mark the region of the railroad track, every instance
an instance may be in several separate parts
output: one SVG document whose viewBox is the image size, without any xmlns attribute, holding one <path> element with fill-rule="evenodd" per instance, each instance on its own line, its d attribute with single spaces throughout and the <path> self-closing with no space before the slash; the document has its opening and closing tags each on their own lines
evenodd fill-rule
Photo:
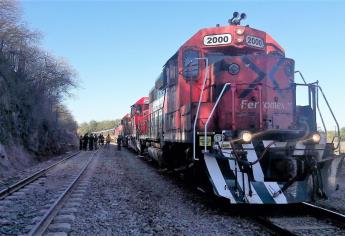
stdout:
<svg viewBox="0 0 345 236">
<path fill-rule="evenodd" d="M 82 169 L 68 186 L 66 189 L 47 211 L 39 222 L 32 228 L 28 234 L 30 236 L 43 235 L 47 230 L 49 226 L 52 222 L 54 218 L 62 207 L 66 200 L 71 194 L 74 188 L 77 184 L 81 177 L 85 172 L 90 164 L 93 160 L 96 155 L 96 153 L 99 151 L 95 152 L 84 166 Z"/>
<path fill-rule="evenodd" d="M 92 152 L 85 152 L 81 155 L 77 152 L 50 166 L 37 172 L 23 180 L 9 187 L 1 192 L 0 210 L 5 213 L 0 215 L 0 235 L 16 235 L 20 234 L 31 235 L 45 235 L 51 233 L 64 233 L 69 230 L 72 222 L 75 218 L 74 214 L 82 203 L 82 198 L 86 190 L 88 183 L 83 176 L 99 151 Z M 79 158 L 72 158 L 77 156 Z M 72 201 L 65 201 L 68 199 Z"/>
<path fill-rule="evenodd" d="M 263 216 L 257 217 L 253 217 L 254 220 L 261 224 L 268 229 L 272 234 L 277 235 L 345 235 L 345 215 L 320 207 L 314 205 L 309 203 L 300 203 L 302 204 L 293 205 L 296 214 L 292 215 L 291 214 L 282 216 L 268 216 L 270 217 Z"/>
<path fill-rule="evenodd" d="M 0 200 L 2 200 L 6 198 L 7 196 L 12 194 L 16 192 L 22 188 L 35 181 L 41 177 L 45 174 L 50 170 L 55 167 L 78 155 L 81 152 L 79 151 L 75 153 L 74 153 L 55 163 L 45 168 L 38 171 L 22 180 L 19 181 L 0 191 Z"/>
</svg>

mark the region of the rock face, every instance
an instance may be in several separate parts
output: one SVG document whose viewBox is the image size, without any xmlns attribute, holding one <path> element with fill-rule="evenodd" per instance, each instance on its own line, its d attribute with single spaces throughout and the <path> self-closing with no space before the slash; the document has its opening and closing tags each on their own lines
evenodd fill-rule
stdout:
<svg viewBox="0 0 345 236">
<path fill-rule="evenodd" d="M 65 113 L 69 113 L 59 103 L 48 95 L 44 95 L 45 91 L 40 91 L 37 87 L 37 83 L 32 81 L 28 82 L 26 72 L 16 72 L 11 70 L 12 66 L 2 57 L 0 52 L 0 143 L 9 146 L 20 145 L 30 152 L 41 155 L 47 155 L 60 152 L 65 143 L 76 145 L 77 141 L 75 136 L 75 132 L 77 127 L 72 117 L 68 117 L 67 121 L 61 121 L 66 118 Z"/>
<path fill-rule="evenodd" d="M 4 61 L 0 53 L 0 177 L 3 177 L 10 173 L 12 170 L 21 169 L 30 165 L 34 161 L 36 156 L 46 156 L 60 153 L 66 150 L 66 144 L 76 145 L 77 140 L 74 134 L 76 127 L 71 126 L 71 130 L 67 130 L 64 126 L 60 128 L 58 119 L 55 114 L 49 111 L 47 102 L 40 102 L 41 99 L 38 95 L 33 86 L 29 84 L 23 79 L 21 74 L 10 70 L 11 67 Z"/>
<path fill-rule="evenodd" d="M 0 180 L 5 177 L 11 175 L 13 171 L 22 169 L 31 165 L 34 163 L 34 157 L 28 154 L 26 150 L 21 146 L 11 146 L 7 147 L 1 144 L 0 145 Z"/>
<path fill-rule="evenodd" d="M 6 150 L 4 146 L 0 144 L 0 160 L 6 158 L 7 155 Z"/>
<path fill-rule="evenodd" d="M 0 173 L 4 174 L 2 170 L 6 170 L 12 167 L 24 165 L 30 162 L 31 156 L 46 156 L 60 153 L 66 150 L 68 146 L 77 144 L 77 139 L 76 135 L 77 125 L 73 118 L 68 111 L 60 102 L 63 97 L 60 93 L 63 94 L 68 92 L 68 86 L 66 81 L 57 81 L 63 79 L 69 81 L 69 72 L 63 71 L 57 66 L 49 71 L 49 76 L 47 69 L 38 63 L 42 63 L 26 55 L 30 51 L 35 54 L 34 49 L 24 47 L 22 54 L 15 55 L 11 52 L 6 51 L 6 39 L 2 38 L 11 33 L 7 32 L 3 29 L 0 29 L 0 59 L 0 165 Z M 52 57 L 46 56 L 44 63 L 55 63 Z M 56 78 L 58 72 L 62 78 Z M 11 45 L 11 48 L 16 48 L 16 45 Z M 25 62 L 30 59 L 35 62 Z M 62 85 L 55 85 L 59 82 Z M 20 57 L 24 57 L 22 62 Z M 28 157 L 27 161 L 24 157 Z"/>
</svg>

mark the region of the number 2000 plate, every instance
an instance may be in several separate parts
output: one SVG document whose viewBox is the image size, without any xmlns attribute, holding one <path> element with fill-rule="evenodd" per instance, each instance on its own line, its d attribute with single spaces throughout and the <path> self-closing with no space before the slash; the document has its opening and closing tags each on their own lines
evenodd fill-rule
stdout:
<svg viewBox="0 0 345 236">
<path fill-rule="evenodd" d="M 232 38 L 231 34 L 216 34 L 214 35 L 208 35 L 204 36 L 203 42 L 205 46 L 210 46 L 221 45 L 230 44 L 232 40 Z"/>
<path fill-rule="evenodd" d="M 246 36 L 246 44 L 253 47 L 263 49 L 265 46 L 263 39 L 253 36 L 250 35 Z"/>
</svg>

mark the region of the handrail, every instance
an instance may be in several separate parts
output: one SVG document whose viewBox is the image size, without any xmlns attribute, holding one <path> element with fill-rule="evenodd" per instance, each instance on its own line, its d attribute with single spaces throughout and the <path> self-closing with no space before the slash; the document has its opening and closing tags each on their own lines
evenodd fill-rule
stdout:
<svg viewBox="0 0 345 236">
<path fill-rule="evenodd" d="M 326 135 L 327 137 L 327 130 L 323 117 L 321 113 L 321 111 L 319 107 L 319 89 L 317 89 L 316 94 L 316 98 L 317 100 L 316 105 L 317 103 L 317 108 L 322 124 Z"/>
<path fill-rule="evenodd" d="M 190 63 L 194 60 L 205 60 L 205 62 L 206 66 L 204 79 L 201 92 L 200 95 L 198 105 L 194 122 L 193 129 L 193 160 L 195 161 L 200 159 L 196 158 L 196 150 L 195 152 L 196 146 L 195 144 L 196 140 L 196 126 L 199 114 L 200 107 L 203 94 L 205 86 L 207 80 L 208 70 L 208 58 L 204 57 L 200 58 L 196 58 L 192 59 Z"/>
<path fill-rule="evenodd" d="M 204 130 L 204 151 L 206 154 L 207 150 L 207 141 L 206 143 L 207 135 L 207 127 L 210 120 L 213 115 L 214 112 L 226 88 L 226 87 L 231 86 L 231 83 L 226 83 L 223 87 L 223 89 L 222 89 L 220 94 L 217 99 L 215 104 L 212 109 L 210 114 L 206 122 Z"/>
<path fill-rule="evenodd" d="M 333 112 L 325 95 L 322 89 L 318 84 L 317 86 L 319 90 L 320 90 L 323 97 L 332 116 L 336 124 L 337 128 L 338 139 L 338 143 L 336 147 L 333 149 L 338 149 L 339 147 L 339 153 L 340 151 L 340 130 L 338 122 Z"/>
<path fill-rule="evenodd" d="M 298 73 L 304 82 L 306 84 L 307 84 L 305 79 L 304 78 L 304 77 L 300 71 L 296 71 L 293 73 Z"/>
<path fill-rule="evenodd" d="M 319 107 L 318 95 L 318 91 L 320 90 L 323 97 L 330 112 L 336 124 L 337 130 L 338 143 L 336 147 L 333 149 L 338 149 L 339 147 L 339 153 L 340 151 L 340 130 L 338 122 L 333 112 L 325 95 L 321 87 L 318 83 L 318 81 L 317 81 L 313 83 L 307 83 L 302 74 L 300 71 L 295 71 L 295 73 L 298 73 L 302 79 L 305 85 L 309 87 L 310 86 L 316 86 L 317 90 L 317 102 L 316 102 L 318 113 L 320 117 L 322 124 L 327 138 L 327 131 L 321 111 Z M 302 85 L 304 84 L 295 84 L 298 85 Z M 333 139 L 334 141 L 334 138 Z"/>
</svg>

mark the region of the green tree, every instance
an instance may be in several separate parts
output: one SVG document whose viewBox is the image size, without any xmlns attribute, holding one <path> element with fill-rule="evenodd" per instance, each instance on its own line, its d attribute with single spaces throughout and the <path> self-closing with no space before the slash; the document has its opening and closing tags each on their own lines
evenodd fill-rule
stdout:
<svg viewBox="0 0 345 236">
<path fill-rule="evenodd" d="M 85 133 L 96 132 L 100 131 L 105 130 L 111 129 L 117 127 L 120 123 L 120 119 L 115 119 L 117 120 L 113 120 L 97 121 L 93 120 L 89 122 L 84 122 L 79 125 L 78 130 L 78 134 L 80 135 L 84 135 Z"/>
</svg>

